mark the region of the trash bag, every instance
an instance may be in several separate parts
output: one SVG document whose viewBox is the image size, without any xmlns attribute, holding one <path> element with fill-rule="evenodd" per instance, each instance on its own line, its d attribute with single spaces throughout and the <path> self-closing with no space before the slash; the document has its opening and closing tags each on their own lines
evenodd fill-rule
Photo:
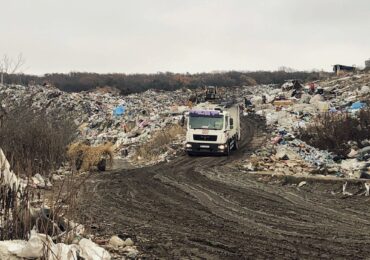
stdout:
<svg viewBox="0 0 370 260">
<path fill-rule="evenodd" d="M 113 111 L 113 115 L 116 116 L 120 116 L 124 115 L 126 108 L 124 106 L 120 105 L 121 106 L 117 106 Z"/>
<path fill-rule="evenodd" d="M 358 110 L 363 109 L 366 105 L 366 104 L 359 101 L 358 101 L 354 103 L 353 103 L 350 108 L 352 110 Z"/>
<path fill-rule="evenodd" d="M 61 243 L 57 243 L 59 244 L 53 244 L 51 248 L 49 248 L 48 253 L 48 260 L 70 260 L 79 259 L 78 257 L 78 253 L 79 249 L 77 245 L 69 245 Z"/>
<path fill-rule="evenodd" d="M 38 234 L 35 230 L 31 230 L 31 234 L 30 238 L 27 242 L 24 247 L 16 249 L 10 252 L 19 257 L 26 258 L 37 258 L 42 257 L 45 249 L 45 246 L 53 244 L 53 243 L 50 238 L 45 235 L 41 234 Z"/>
<path fill-rule="evenodd" d="M 80 252 L 80 256 L 87 260 L 110 260 L 111 258 L 110 254 L 104 249 L 105 248 L 100 247 L 90 240 L 84 238 L 80 240 L 79 245 L 81 251 Z"/>
<path fill-rule="evenodd" d="M 13 260 L 19 260 L 23 258 L 21 258 L 16 256 L 11 252 L 19 250 L 23 248 L 27 242 L 22 240 L 9 240 L 7 241 L 0 241 L 0 259 Z"/>
<path fill-rule="evenodd" d="M 25 184 L 21 185 L 20 179 L 18 178 L 14 172 L 10 170 L 10 165 L 2 149 L 0 147 L 0 180 L 1 184 L 6 186 L 13 190 L 13 188 L 18 189 L 18 192 L 22 192 L 24 188 Z"/>
<path fill-rule="evenodd" d="M 103 159 L 98 163 L 97 167 L 99 171 L 105 171 L 106 169 L 107 162 L 106 159 Z"/>
<path fill-rule="evenodd" d="M 4 248 L 7 250 L 4 250 L 17 257 L 24 258 L 41 258 L 48 255 L 47 259 L 54 260 L 73 260 L 78 259 L 78 256 L 86 260 L 110 260 L 111 258 L 110 254 L 103 248 L 99 246 L 90 240 L 84 238 L 80 240 L 79 245 L 69 245 L 61 243 L 54 244 L 50 237 L 43 234 L 38 233 L 32 229 L 30 238 L 27 242 L 25 241 L 17 241 L 17 244 L 13 243 L 10 244 L 0 243 L 0 248 Z"/>
</svg>

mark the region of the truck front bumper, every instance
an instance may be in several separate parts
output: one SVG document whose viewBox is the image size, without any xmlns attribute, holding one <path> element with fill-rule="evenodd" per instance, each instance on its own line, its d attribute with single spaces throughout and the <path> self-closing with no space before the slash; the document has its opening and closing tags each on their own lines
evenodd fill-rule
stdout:
<svg viewBox="0 0 370 260">
<path fill-rule="evenodd" d="M 219 144 L 199 143 L 194 143 L 188 142 L 190 143 L 186 143 L 185 147 L 185 151 L 189 153 L 213 153 L 224 154 L 227 150 L 227 145 L 223 144 Z"/>
</svg>

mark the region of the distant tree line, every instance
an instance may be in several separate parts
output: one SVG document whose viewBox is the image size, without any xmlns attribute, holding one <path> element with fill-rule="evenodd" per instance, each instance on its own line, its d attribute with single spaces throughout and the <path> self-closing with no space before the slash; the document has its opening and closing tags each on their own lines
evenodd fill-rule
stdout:
<svg viewBox="0 0 370 260">
<path fill-rule="evenodd" d="M 22 74 L 7 74 L 4 78 L 4 83 L 28 85 L 37 84 L 50 84 L 64 91 L 71 92 L 87 91 L 99 87 L 114 87 L 120 90 L 122 94 L 127 94 L 145 91 L 149 89 L 168 90 L 174 90 L 182 88 L 194 88 L 212 85 L 228 87 L 261 84 L 281 84 L 290 79 L 298 79 L 302 81 L 312 81 L 320 79 L 322 72 L 315 72 L 282 71 L 266 71 L 244 72 L 235 71 L 211 73 L 183 74 L 173 73 L 169 72 L 152 74 L 105 74 L 78 72 L 73 72 L 66 74 L 58 73 L 46 74 L 42 76 L 38 76 Z"/>
</svg>

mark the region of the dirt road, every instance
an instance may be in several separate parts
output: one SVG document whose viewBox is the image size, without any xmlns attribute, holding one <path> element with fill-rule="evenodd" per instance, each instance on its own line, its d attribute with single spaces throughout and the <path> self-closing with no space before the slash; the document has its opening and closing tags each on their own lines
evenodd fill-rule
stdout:
<svg viewBox="0 0 370 260">
<path fill-rule="evenodd" d="M 172 162 L 147 168 L 119 171 L 95 175 L 86 184 L 82 200 L 81 211 L 87 222 L 93 223 L 97 234 L 110 236 L 114 234 L 132 237 L 145 257 L 149 259 L 281 259 L 310 258 L 339 258 L 346 259 L 370 257 L 370 200 L 362 196 L 345 197 L 332 193 L 340 190 L 340 185 L 310 183 L 302 188 L 278 183 L 268 183 L 255 176 L 235 171 L 228 167 L 229 162 L 246 154 L 264 141 L 261 131 L 261 123 L 255 118 L 246 118 L 244 128 L 244 142 L 241 149 L 231 157 L 193 157 L 181 156 Z"/>
</svg>

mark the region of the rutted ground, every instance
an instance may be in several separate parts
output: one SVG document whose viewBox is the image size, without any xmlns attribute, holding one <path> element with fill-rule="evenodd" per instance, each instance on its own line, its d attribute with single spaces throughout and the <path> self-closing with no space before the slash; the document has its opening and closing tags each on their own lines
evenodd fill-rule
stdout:
<svg viewBox="0 0 370 260">
<path fill-rule="evenodd" d="M 171 162 L 147 168 L 124 170 L 95 175 L 86 185 L 82 200 L 81 213 L 96 226 L 96 233 L 108 237 L 114 234 L 133 237 L 144 257 L 174 259 L 183 257 L 196 258 L 228 259 L 259 258 L 366 258 L 370 252 L 369 244 L 370 218 L 369 201 L 363 197 L 346 197 L 331 194 L 330 190 L 340 189 L 340 185 L 324 184 L 317 184 L 299 189 L 295 187 L 269 184 L 259 180 L 256 176 L 233 171 L 227 164 L 248 153 L 266 141 L 263 132 L 263 123 L 257 118 L 245 118 L 243 125 L 244 140 L 239 151 L 229 158 L 225 157 L 192 157 L 182 156 Z"/>
</svg>

